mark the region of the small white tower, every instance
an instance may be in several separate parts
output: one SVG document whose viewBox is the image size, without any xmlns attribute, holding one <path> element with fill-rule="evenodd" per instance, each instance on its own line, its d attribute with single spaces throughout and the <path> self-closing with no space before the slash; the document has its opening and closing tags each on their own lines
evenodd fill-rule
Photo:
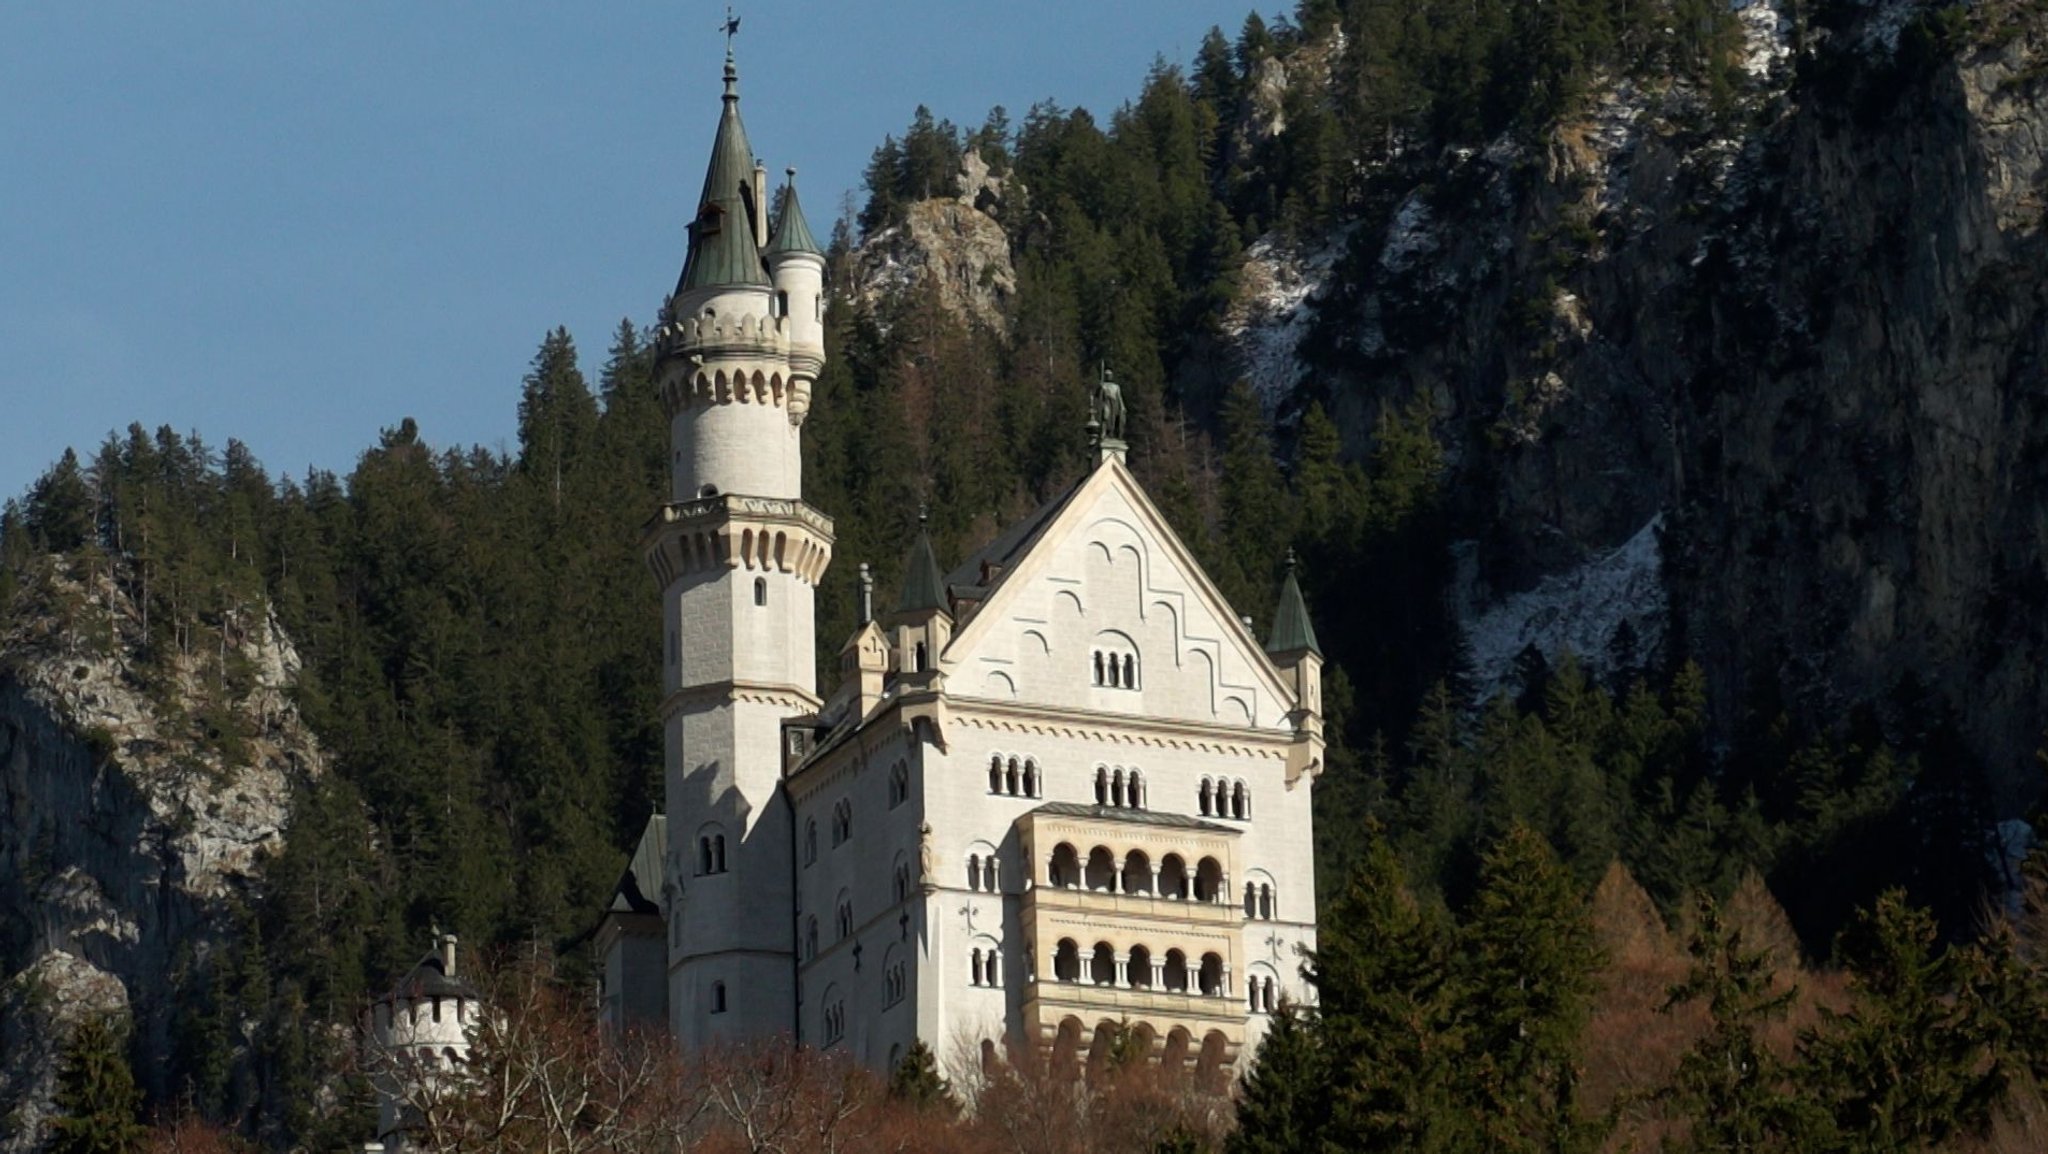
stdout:
<svg viewBox="0 0 2048 1154">
<path fill-rule="evenodd" d="M 673 501 L 656 513 L 644 540 L 649 564 L 662 590 L 666 632 L 663 705 L 670 878 L 674 899 L 666 903 L 669 1024 L 685 1047 L 794 1030 L 795 999 L 791 818 L 780 785 L 782 720 L 817 710 L 814 634 L 815 589 L 830 559 L 832 522 L 801 499 L 801 430 L 814 380 L 823 363 L 822 299 L 824 264 L 790 185 L 774 237 L 768 237 L 765 185 L 739 115 L 736 68 L 728 50 L 722 110 L 681 276 L 658 331 L 657 380 L 672 432 Z"/>
<path fill-rule="evenodd" d="M 457 978 L 455 934 L 436 935 L 435 950 L 406 973 L 392 990 L 371 1005 L 366 1024 L 369 1064 L 378 1101 L 377 1139 L 371 1150 L 400 1151 L 409 1147 L 408 1132 L 418 1123 L 413 1104 L 449 1087 L 449 1079 L 467 1063 L 484 1004 L 478 991 Z"/>
</svg>

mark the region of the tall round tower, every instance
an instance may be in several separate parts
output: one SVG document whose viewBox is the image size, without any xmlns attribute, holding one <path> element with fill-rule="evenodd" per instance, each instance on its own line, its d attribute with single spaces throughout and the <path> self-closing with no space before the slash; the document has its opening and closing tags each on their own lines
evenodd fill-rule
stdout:
<svg viewBox="0 0 2048 1154">
<path fill-rule="evenodd" d="M 823 261 L 800 210 L 792 181 L 771 239 L 765 173 L 755 159 L 740 118 L 736 67 L 727 52 L 722 110 L 682 272 L 657 334 L 657 378 L 672 437 L 672 499 L 649 523 L 645 541 L 648 563 L 663 591 L 667 830 L 675 898 L 668 906 L 668 1002 L 673 1031 L 685 1045 L 793 1030 L 795 1003 L 791 820 L 780 784 L 782 720 L 817 710 L 814 634 L 814 590 L 830 559 L 832 522 L 801 500 L 801 431 L 813 383 L 823 363 Z"/>
</svg>

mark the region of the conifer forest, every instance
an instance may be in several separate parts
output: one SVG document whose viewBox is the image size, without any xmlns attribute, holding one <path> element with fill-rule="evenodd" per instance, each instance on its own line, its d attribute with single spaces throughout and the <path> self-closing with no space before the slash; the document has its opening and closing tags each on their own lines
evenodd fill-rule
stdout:
<svg viewBox="0 0 2048 1154">
<path fill-rule="evenodd" d="M 1327 763 L 1315 793 L 1319 949 L 1302 960 L 1316 1004 L 1287 1007 L 1235 1083 L 1194 1086 L 1117 1059 L 1083 1077 L 1020 1053 L 973 1085 L 947 1084 L 924 1049 L 884 1076 L 796 1050 L 689 1056 L 592 1043 L 590 929 L 661 795 L 661 609 L 641 555 L 640 526 L 669 495 L 669 426 L 652 378 L 657 299 L 608 333 L 540 332 L 525 379 L 504 382 L 518 437 L 509 450 L 442 444 L 400 412 L 346 474 L 273 475 L 233 431 L 127 427 L 67 450 L 0 514 L 0 691 L 32 662 L 103 663 L 161 719 L 152 758 L 198 783 L 283 748 L 275 717 L 288 706 L 324 763 L 290 778 L 283 838 L 220 902 L 218 934 L 163 961 L 168 994 L 125 1025 L 90 1019 L 58 1052 L 49 1151 L 360 1149 L 371 1117 L 354 1034 L 366 1004 L 418 958 L 431 926 L 461 935 L 516 1018 L 485 1048 L 508 1068 L 563 1054 L 586 1084 L 560 1134 L 448 1108 L 436 1149 L 1194 1151 L 2024 1151 L 2048 1146 L 2048 850 L 2034 850 L 2048 749 L 2044 681 L 2048 404 L 2048 4 L 2040 0 L 1782 0 L 1762 49 L 1752 7 L 1710 0 L 1303 0 L 1154 65 L 1134 100 L 1108 113 L 1046 103 L 962 127 L 919 108 L 873 152 L 864 198 L 830 236 L 826 359 L 803 430 L 805 499 L 834 518 L 834 559 L 817 596 L 820 690 L 831 692 L 866 561 L 890 603 L 924 507 L 942 568 L 956 563 L 1084 474 L 1089 387 L 1109 365 L 1128 402 L 1132 468 L 1202 565 L 1263 637 L 1290 552 L 1326 656 Z M 1504 647 L 1462 590 L 1525 591 L 1642 531 L 1661 577 L 1653 598 L 1590 641 Z M 1001 230 L 1013 276 L 1002 291 L 872 278 L 862 254 L 905 240 L 921 203 L 969 202 Z M 1277 252 L 1324 258 L 1278 388 L 1244 371 L 1245 303 Z M 1944 450 L 1923 424 L 1975 421 L 1991 494 L 1925 531 L 1966 481 L 1917 482 Z M 29 838 L 0 889 L 0 976 L 22 971 L 37 929 L 38 846 Z M 1968 283 L 1927 279 L 1914 247 L 1937 212 L 1978 222 Z M 1885 640 L 1865 643 L 1870 571 L 1929 573 Z M 296 652 L 274 710 L 250 642 L 274 629 Z M 1918 326 L 1939 333 L 1871 369 L 1854 352 Z M 1912 391 L 1933 380 L 1993 397 L 1981 414 Z M 1628 184 L 1601 135 L 1631 101 Z M 1977 183 L 1948 192 L 1920 166 L 1954 164 Z M 1944 161 L 1939 132 L 2001 160 Z M 1990 123 L 2033 125 L 2025 159 Z M 101 759 L 122 751 L 88 721 L 79 737 Z M 1939 323 L 1908 312 L 1953 296 Z"/>
</svg>

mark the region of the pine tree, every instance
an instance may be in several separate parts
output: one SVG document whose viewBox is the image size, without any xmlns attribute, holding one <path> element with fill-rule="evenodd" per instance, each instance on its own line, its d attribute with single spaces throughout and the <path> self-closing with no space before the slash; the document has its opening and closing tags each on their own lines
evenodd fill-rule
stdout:
<svg viewBox="0 0 2048 1154">
<path fill-rule="evenodd" d="M 79 1023 L 67 1047 L 59 1071 L 53 1105 L 58 1115 L 50 1121 L 49 1154 L 140 1154 L 148 1133 L 136 1118 L 142 1101 L 125 1053 L 125 1032 L 106 1016 L 91 1016 Z"/>
<path fill-rule="evenodd" d="M 1291 1154 L 1322 1149 L 1332 1087 L 1329 1072 L 1314 1029 L 1295 1005 L 1283 1004 L 1270 1020 L 1255 1061 L 1244 1080 L 1237 1104 L 1237 1128 L 1225 1145 L 1226 1154 Z"/>
<path fill-rule="evenodd" d="M 951 1106 L 950 1088 L 939 1072 L 932 1050 L 920 1039 L 915 1041 L 891 1072 L 888 1091 L 892 1098 L 909 1103 L 921 1111 Z"/>
<path fill-rule="evenodd" d="M 1763 1025 L 1784 1019 L 1791 1007 L 1796 991 L 1777 982 L 1770 952 L 1744 942 L 1740 931 L 1725 924 L 1717 904 L 1700 894 L 1695 902 L 1695 930 L 1688 947 L 1693 962 L 1685 980 L 1669 990 L 1664 1011 L 1703 1000 L 1710 1016 L 1707 1030 L 1682 1057 L 1671 1084 L 1662 1094 L 1691 1125 L 1683 1149 L 1702 1152 L 1794 1150 L 1811 1125 L 1798 1097 L 1791 1092 L 1789 1067 L 1762 1041 Z"/>
</svg>

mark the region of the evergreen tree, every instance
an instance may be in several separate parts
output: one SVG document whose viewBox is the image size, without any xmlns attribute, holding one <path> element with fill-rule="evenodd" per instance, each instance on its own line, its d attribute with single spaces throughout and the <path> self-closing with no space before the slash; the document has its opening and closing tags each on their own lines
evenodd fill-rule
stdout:
<svg viewBox="0 0 2048 1154">
<path fill-rule="evenodd" d="M 1224 1147 L 1227 1154 L 1291 1154 L 1322 1149 L 1330 1102 L 1330 1076 L 1316 1034 L 1297 1007 L 1284 1003 L 1272 1017 L 1237 1101 L 1237 1127 Z"/>
<path fill-rule="evenodd" d="M 137 1119 L 142 1100 L 125 1053 L 125 1032 L 107 1017 L 95 1015 L 80 1022 L 66 1047 L 52 1104 L 58 1115 L 50 1120 L 49 1154 L 140 1154 L 148 1133 Z"/>
<path fill-rule="evenodd" d="M 921 1110 L 932 1109 L 949 1106 L 951 1101 L 949 1086 L 938 1070 L 935 1058 L 929 1047 L 920 1039 L 915 1041 L 890 1074 L 889 1096 L 909 1103 Z"/>
<path fill-rule="evenodd" d="M 1672 1083 L 1663 1093 L 1691 1126 L 1681 1149 L 1700 1152 L 1795 1150 L 1810 1126 L 1798 1097 L 1791 1091 L 1789 1068 L 1762 1040 L 1763 1025 L 1785 1018 L 1796 992 L 1775 982 L 1773 961 L 1767 950 L 1745 944 L 1740 931 L 1726 925 L 1716 904 L 1701 894 L 1695 904 L 1695 929 L 1688 947 L 1693 962 L 1685 980 L 1669 991 L 1664 1010 L 1704 1001 L 1710 1016 L 1707 1030 L 1682 1057 Z"/>
</svg>

